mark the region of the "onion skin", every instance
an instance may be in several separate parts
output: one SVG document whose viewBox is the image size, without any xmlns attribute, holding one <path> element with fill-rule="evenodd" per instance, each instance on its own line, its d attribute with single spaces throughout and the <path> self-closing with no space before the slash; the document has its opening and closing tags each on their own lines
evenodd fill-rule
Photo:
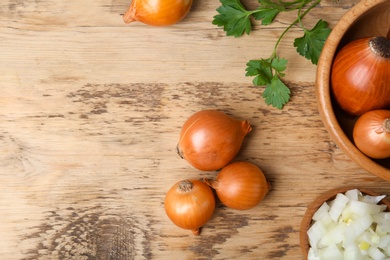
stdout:
<svg viewBox="0 0 390 260">
<path fill-rule="evenodd" d="M 123 17 L 125 23 L 130 23 L 136 21 L 142 22 L 142 23 L 154 26 L 167 26 L 175 24 L 182 20 L 188 13 L 192 5 L 193 0 L 132 0 L 131 4 L 126 12 Z"/>
<path fill-rule="evenodd" d="M 233 162 L 222 169 L 215 180 L 204 179 L 204 181 L 214 189 L 215 189 L 217 196 L 224 205 L 230 208 L 240 210 L 247 210 L 252 208 L 259 204 L 270 190 L 270 185 L 260 168 L 249 162 Z"/>
<path fill-rule="evenodd" d="M 200 235 L 200 228 L 206 224 L 212 218 L 215 208 L 215 198 L 210 186 L 199 180 L 184 180 L 179 182 L 178 182 L 170 188 L 166 195 L 164 204 L 165 210 L 167 215 L 174 224 L 181 228 L 191 230 L 194 235 Z"/>
<path fill-rule="evenodd" d="M 332 65 L 331 80 L 331 86 L 334 97 L 341 108 L 348 113 L 355 116 L 359 116 L 371 110 L 390 108 L 390 40 L 383 37 L 371 37 L 356 40 L 351 42 L 345 46 L 338 52 Z"/>
<path fill-rule="evenodd" d="M 366 113 L 359 117 L 354 126 L 353 131 L 353 137 L 355 144 L 361 152 L 370 157 L 374 159 L 384 159 L 390 157 L 390 110 L 374 110 Z"/>
<path fill-rule="evenodd" d="M 248 121 L 243 121 L 237 120 L 229 116 L 222 112 L 214 110 L 203 110 L 192 115 L 183 125 L 180 135 L 180 139 L 177 146 L 177 150 L 178 154 L 194 167 L 204 171 L 219 170 L 233 160 L 238 153 L 245 137 L 252 129 Z"/>
</svg>

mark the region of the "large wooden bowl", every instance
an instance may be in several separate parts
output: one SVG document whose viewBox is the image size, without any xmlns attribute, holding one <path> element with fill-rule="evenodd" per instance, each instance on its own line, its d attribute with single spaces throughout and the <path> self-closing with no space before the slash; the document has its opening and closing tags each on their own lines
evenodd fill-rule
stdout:
<svg viewBox="0 0 390 260">
<path fill-rule="evenodd" d="M 344 193 L 349 190 L 353 189 L 357 189 L 365 195 L 378 196 L 384 194 L 378 194 L 375 192 L 365 188 L 348 186 L 339 187 L 328 191 L 322 194 L 313 201 L 308 207 L 303 217 L 300 228 L 300 244 L 301 250 L 305 259 L 307 259 L 309 248 L 309 242 L 308 238 L 307 231 L 310 227 L 312 223 L 312 218 L 314 214 L 323 203 L 334 199 L 338 193 Z M 379 202 L 382 204 L 387 205 L 387 211 L 390 211 L 390 200 L 384 199 Z"/>
<path fill-rule="evenodd" d="M 353 126 L 357 118 L 349 116 L 340 109 L 333 99 L 330 87 L 330 79 L 332 62 L 338 50 L 350 41 L 363 37 L 380 36 L 386 36 L 390 28 L 390 0 L 362 0 L 348 11 L 334 27 L 325 44 L 318 63 L 316 79 L 316 92 L 319 109 L 324 124 L 335 143 L 352 159 L 363 168 L 369 172 L 385 180 L 390 180 L 390 159 L 374 160 L 366 156 L 354 145 L 352 135 Z"/>
</svg>

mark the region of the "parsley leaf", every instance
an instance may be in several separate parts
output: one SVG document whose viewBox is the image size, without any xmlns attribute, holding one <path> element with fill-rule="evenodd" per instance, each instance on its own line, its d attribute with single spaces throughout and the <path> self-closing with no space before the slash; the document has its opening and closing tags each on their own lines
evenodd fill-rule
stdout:
<svg viewBox="0 0 390 260">
<path fill-rule="evenodd" d="M 331 31 L 328 27 L 328 22 L 321 20 L 319 20 L 312 30 L 304 30 L 304 36 L 300 38 L 296 38 L 294 41 L 294 45 L 297 49 L 297 52 L 308 59 L 314 64 L 317 64 L 323 47 L 327 38 Z"/>
<path fill-rule="evenodd" d="M 268 25 L 272 23 L 274 19 L 280 12 L 285 10 L 285 6 L 275 3 L 270 0 L 259 0 L 260 7 L 252 14 L 255 19 L 258 20 L 262 20 L 262 25 Z"/>
<path fill-rule="evenodd" d="M 274 19 L 276 16 L 280 11 L 275 9 L 263 9 L 258 12 L 254 13 L 253 16 L 256 20 L 262 20 L 262 25 L 267 25 L 271 24 Z"/>
<path fill-rule="evenodd" d="M 250 17 L 252 13 L 246 10 L 239 0 L 219 0 L 223 5 L 217 8 L 218 15 L 214 16 L 214 21 L 213 19 L 212 24 L 219 26 L 223 26 L 224 31 L 227 31 L 226 36 L 231 36 L 238 37 L 244 34 L 244 33 L 249 34 L 251 30 L 251 26 Z"/>
<path fill-rule="evenodd" d="M 264 86 L 268 84 L 271 80 L 273 76 L 270 62 L 271 61 L 262 59 L 260 60 L 250 60 L 247 64 L 246 72 L 247 70 L 247 72 L 245 76 L 252 76 L 256 77 L 252 81 L 254 85 L 259 86 Z"/>
<path fill-rule="evenodd" d="M 272 59 L 271 65 L 274 70 L 278 72 L 276 73 L 281 76 L 284 76 L 284 73 L 282 73 L 286 68 L 287 61 L 286 59 L 275 57 L 277 58 Z"/>
<path fill-rule="evenodd" d="M 281 81 L 279 77 L 275 76 L 271 79 L 271 83 L 267 85 L 263 94 L 263 98 L 264 98 L 267 105 L 271 105 L 270 104 L 279 109 L 282 109 L 285 104 L 289 101 L 290 97 L 290 89 Z"/>
<path fill-rule="evenodd" d="M 289 101 L 290 97 L 290 91 L 288 87 L 281 81 L 280 77 L 284 76 L 283 72 L 286 68 L 287 60 L 285 59 L 276 57 L 274 58 L 268 58 L 270 59 L 251 60 L 247 63 L 246 76 L 254 76 L 253 84 L 257 86 L 266 86 L 263 96 L 267 105 L 271 105 L 281 110 L 285 104 Z"/>
</svg>

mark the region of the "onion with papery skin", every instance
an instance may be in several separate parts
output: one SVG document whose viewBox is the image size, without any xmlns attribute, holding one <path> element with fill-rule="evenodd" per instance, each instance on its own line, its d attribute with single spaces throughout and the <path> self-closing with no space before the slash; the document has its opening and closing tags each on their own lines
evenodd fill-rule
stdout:
<svg viewBox="0 0 390 260">
<path fill-rule="evenodd" d="M 233 160 L 238 153 L 240 149 L 245 136 L 252 130 L 251 126 L 247 120 L 243 121 L 237 120 L 229 116 L 222 112 L 214 110 L 203 110 L 192 115 L 184 124 L 181 130 L 180 137 L 177 147 L 178 154 L 194 167 L 200 170 L 219 170 Z"/>
<path fill-rule="evenodd" d="M 254 164 L 249 162 L 233 162 L 222 169 L 214 180 L 205 179 L 204 181 L 214 189 L 220 201 L 227 207 L 239 210 L 246 210 L 254 207 L 262 201 L 270 189 L 270 185 L 260 168 Z"/>
<path fill-rule="evenodd" d="M 167 215 L 174 224 L 181 228 L 191 230 L 195 236 L 200 234 L 200 228 L 208 222 L 213 215 L 215 208 L 215 197 L 210 187 L 203 182 L 198 180 L 183 180 L 172 186 L 167 193 L 164 204 L 165 210 Z"/>
<path fill-rule="evenodd" d="M 353 131 L 353 137 L 355 144 L 361 152 L 372 158 L 377 159 L 382 159 L 390 157 L 390 110 L 373 110 L 366 113 L 359 117 L 354 126 Z"/>
<path fill-rule="evenodd" d="M 378 109 L 385 109 L 390 107 L 390 39 L 380 36 L 375 37 L 365 38 L 352 41 L 342 48 L 337 54 L 333 63 L 331 75 L 331 87 L 335 99 L 341 108 L 348 113 L 352 115 L 359 116 L 368 111 Z"/>
<path fill-rule="evenodd" d="M 142 23 L 154 26 L 168 26 L 177 23 L 183 19 L 188 13 L 192 5 L 193 0 L 133 0 L 130 5 L 123 18 L 126 23 L 130 23 L 136 21 L 142 22 Z"/>
</svg>

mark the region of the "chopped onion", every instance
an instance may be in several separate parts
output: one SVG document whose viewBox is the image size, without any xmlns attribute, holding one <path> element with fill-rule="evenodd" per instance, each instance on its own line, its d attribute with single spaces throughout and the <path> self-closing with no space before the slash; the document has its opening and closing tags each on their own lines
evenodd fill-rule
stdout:
<svg viewBox="0 0 390 260">
<path fill-rule="evenodd" d="M 358 200 L 360 195 L 360 193 L 358 189 L 351 189 L 353 190 L 349 190 L 345 192 L 345 196 L 346 196 L 351 200 Z"/>
<path fill-rule="evenodd" d="M 362 197 L 362 201 L 365 202 L 373 204 L 376 204 L 380 202 L 380 201 L 386 197 L 386 195 L 379 196 L 375 196 L 365 195 L 366 196 Z"/>
<path fill-rule="evenodd" d="M 337 194 L 336 198 L 333 202 L 330 208 L 329 213 L 330 216 L 333 221 L 337 221 L 342 212 L 349 200 L 350 199 L 346 196 L 340 193 L 338 194 Z"/>
<path fill-rule="evenodd" d="M 352 245 L 344 249 L 343 258 L 345 260 L 363 260 L 363 256 L 358 246 L 354 245 Z M 324 259 L 326 258 L 322 258 L 320 259 Z"/>
<path fill-rule="evenodd" d="M 315 213 L 312 218 L 313 220 L 317 221 L 325 217 L 326 216 L 324 215 L 329 216 L 329 211 L 330 207 L 329 206 L 326 202 L 322 204 Z"/>
<path fill-rule="evenodd" d="M 385 259 L 390 259 L 390 212 L 385 212 L 387 205 L 377 204 L 387 196 L 377 196 L 363 195 L 358 189 L 353 189 L 343 193 L 337 194 L 334 200 L 322 204 L 315 213 L 312 218 L 312 224 L 307 232 L 310 246 L 308 254 L 308 260 L 339 259 L 363 260 L 370 259 L 378 260 Z"/>
<path fill-rule="evenodd" d="M 322 254 L 320 259 L 343 260 L 344 258 L 343 254 L 339 247 L 334 243 L 332 243 L 322 251 Z"/>
<path fill-rule="evenodd" d="M 371 246 L 368 250 L 368 255 L 373 259 L 386 259 L 386 255 L 381 252 L 377 247 Z"/>
</svg>

